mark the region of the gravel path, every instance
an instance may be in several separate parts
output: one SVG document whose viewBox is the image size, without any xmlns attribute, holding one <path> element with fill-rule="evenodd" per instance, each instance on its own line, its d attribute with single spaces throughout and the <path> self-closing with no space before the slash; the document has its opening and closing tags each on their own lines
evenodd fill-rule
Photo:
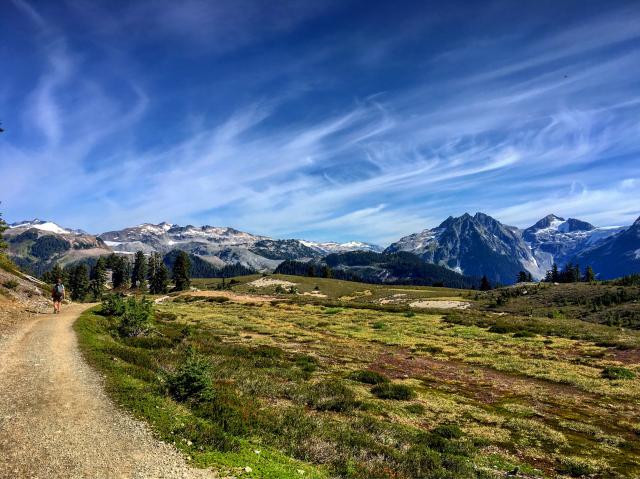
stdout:
<svg viewBox="0 0 640 479">
<path fill-rule="evenodd" d="M 180 453 L 173 447 L 154 439 L 146 425 L 134 419 L 116 408 L 106 396 L 99 376 L 82 359 L 72 327 L 74 320 L 88 305 L 71 305 L 65 307 L 61 315 L 47 315 L 24 322 L 13 336 L 3 342 L 0 352 L 0 478 L 92 478 L 211 478 L 216 476 L 212 471 L 190 468 Z"/>
</svg>

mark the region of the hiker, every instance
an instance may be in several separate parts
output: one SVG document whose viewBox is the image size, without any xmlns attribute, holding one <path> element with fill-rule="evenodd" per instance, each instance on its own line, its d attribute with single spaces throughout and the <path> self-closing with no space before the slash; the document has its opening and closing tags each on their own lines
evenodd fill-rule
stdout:
<svg viewBox="0 0 640 479">
<path fill-rule="evenodd" d="M 53 288 L 52 293 L 52 297 L 54 304 L 54 314 L 60 314 L 60 307 L 61 303 L 65 298 L 65 288 L 62 282 L 62 278 L 58 277 L 56 283 Z"/>
</svg>

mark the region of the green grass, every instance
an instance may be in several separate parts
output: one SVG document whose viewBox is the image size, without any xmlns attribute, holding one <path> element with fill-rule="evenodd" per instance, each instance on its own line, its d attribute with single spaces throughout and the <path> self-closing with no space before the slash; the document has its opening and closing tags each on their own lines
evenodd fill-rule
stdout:
<svg viewBox="0 0 640 479">
<path fill-rule="evenodd" d="M 416 468 L 429 467 L 437 475 L 450 456 L 460 456 L 455 463 L 459 475 L 518 472 L 535 478 L 584 472 L 611 477 L 637 477 L 640 473 L 640 365 L 634 356 L 640 344 L 638 333 L 567 317 L 499 315 L 480 297 L 472 310 L 445 313 L 377 308 L 376 299 L 393 297 L 396 288 L 434 297 L 439 288 L 382 287 L 314 278 L 282 277 L 298 283 L 300 291 L 317 288 L 328 297 L 319 304 L 302 300 L 245 304 L 181 297 L 157 306 L 151 331 L 143 338 L 118 338 L 114 322 L 89 312 L 77 324 L 82 347 L 92 363 L 106 374 L 109 390 L 123 406 L 153 423 L 159 435 L 188 453 L 197 465 L 212 466 L 234 475 L 243 466 L 265 461 L 260 477 L 296 477 L 298 467 L 307 471 L 305 477 L 417 477 Z M 193 391 L 177 395 L 175 385 L 202 384 Z M 248 292 L 250 277 L 233 292 Z M 203 285 L 215 288 L 215 280 L 200 280 Z M 455 293 L 464 299 L 469 292 Z"/>
</svg>

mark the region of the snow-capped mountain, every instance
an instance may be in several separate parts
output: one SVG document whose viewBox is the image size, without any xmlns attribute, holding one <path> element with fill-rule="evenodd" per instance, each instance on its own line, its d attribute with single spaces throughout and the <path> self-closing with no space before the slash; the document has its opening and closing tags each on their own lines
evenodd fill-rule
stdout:
<svg viewBox="0 0 640 479">
<path fill-rule="evenodd" d="M 76 230 L 68 229 L 64 228 L 53 222 L 41 220 L 36 218 L 36 219 L 9 224 L 9 228 L 14 229 L 27 229 L 34 228 L 43 231 L 59 234 L 87 234 L 81 230 Z"/>
<path fill-rule="evenodd" d="M 24 221 L 11 224 L 3 234 L 8 244 L 8 254 L 15 263 L 32 273 L 39 274 L 50 269 L 56 263 L 62 266 L 90 258 L 110 254 L 111 250 L 104 242 L 95 236 L 82 231 L 63 227 L 53 222 L 36 219 L 29 221 Z"/>
<path fill-rule="evenodd" d="M 505 225 L 483 213 L 477 213 L 472 217 L 468 213 L 458 218 L 450 217 L 437 227 L 407 236 L 389 246 L 385 252 L 404 251 L 414 252 L 428 262 L 439 264 L 466 275 L 475 276 L 486 274 L 493 282 L 513 283 L 518 270 L 528 270 L 536 280 L 542 278 L 554 262 L 561 268 L 569 261 L 578 261 L 581 266 L 591 265 L 597 273 L 598 255 L 606 256 L 605 251 L 614 251 L 626 258 L 640 256 L 640 244 L 634 243 L 633 236 L 623 235 L 624 247 L 618 241 L 615 246 L 608 246 L 604 249 L 600 245 L 611 245 L 612 240 L 632 228 L 619 226 L 597 227 L 587 222 L 572 218 L 566 219 L 552 214 L 543 218 L 530 227 L 523 230 Z M 608 268 L 603 264 L 599 267 L 607 277 L 620 276 L 631 270 L 640 271 L 637 266 Z"/>
<path fill-rule="evenodd" d="M 354 251 L 365 251 L 382 252 L 384 248 L 377 245 L 363 242 L 353 241 L 341 243 L 335 242 L 317 242 L 305 240 L 297 240 L 302 244 L 317 251 L 319 253 L 325 255 L 335 253 L 340 253 Z"/>
<path fill-rule="evenodd" d="M 537 277 L 541 277 L 544 273 L 539 266 L 529 247 L 523 240 L 518 228 L 504 225 L 486 214 L 477 213 L 473 216 L 465 214 L 457 218 L 450 217 L 437 227 L 404 237 L 387 248 L 385 252 L 407 251 L 418 255 L 426 261 L 444 266 L 469 276 L 479 276 L 486 275 L 492 282 L 512 283 L 521 269 L 525 268 Z"/>
<path fill-rule="evenodd" d="M 208 226 L 180 226 L 167 223 L 145 224 L 117 231 L 102 233 L 99 237 L 116 252 L 131 253 L 140 250 L 147 252 L 157 251 L 163 253 L 176 249 L 197 255 L 217 266 L 237 263 L 262 271 L 273 270 L 282 261 L 288 259 L 306 260 L 319 258 L 333 251 L 351 251 L 359 249 L 371 249 L 375 246 L 357 242 L 345 243 L 320 243 L 291 239 L 276 239 L 244 232 L 232 228 Z"/>
<path fill-rule="evenodd" d="M 591 265 L 599 279 L 609 279 L 640 272 L 640 216 L 631 226 L 596 242 L 584 250 L 577 253 L 572 262 L 582 265 Z"/>
<path fill-rule="evenodd" d="M 594 245 L 601 240 L 613 235 L 625 229 L 618 226 L 599 228 L 587 222 L 572 218 L 566 219 L 550 214 L 522 232 L 523 239 L 528 243 L 538 263 L 545 269 L 550 269 L 554 262 L 561 268 L 578 253 Z"/>
</svg>

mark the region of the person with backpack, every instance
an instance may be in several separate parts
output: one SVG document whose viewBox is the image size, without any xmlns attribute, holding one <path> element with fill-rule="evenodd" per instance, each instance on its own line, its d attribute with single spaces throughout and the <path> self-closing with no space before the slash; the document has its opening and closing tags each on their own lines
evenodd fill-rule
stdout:
<svg viewBox="0 0 640 479">
<path fill-rule="evenodd" d="M 60 307 L 61 303 L 65 298 L 65 288 L 62 282 L 62 278 L 57 278 L 57 281 L 53 288 L 52 293 L 52 297 L 54 304 L 54 314 L 60 314 Z"/>
</svg>

